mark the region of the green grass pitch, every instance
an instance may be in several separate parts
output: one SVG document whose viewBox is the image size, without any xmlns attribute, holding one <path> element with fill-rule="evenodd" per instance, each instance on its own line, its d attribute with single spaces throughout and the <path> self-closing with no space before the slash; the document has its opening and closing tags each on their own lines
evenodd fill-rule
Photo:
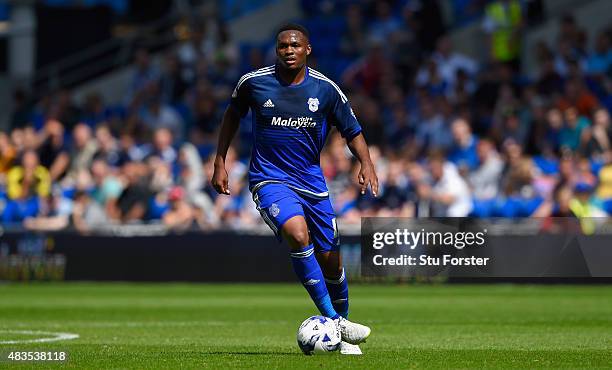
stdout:
<svg viewBox="0 0 612 370">
<path fill-rule="evenodd" d="M 351 318 L 371 326 L 374 332 L 362 347 L 366 355 L 359 357 L 334 355 L 308 357 L 301 354 L 295 342 L 296 330 L 301 321 L 316 312 L 302 288 L 296 284 L 284 285 L 240 285 L 85 283 L 62 283 L 58 284 L 0 284 L 0 341 L 28 339 L 32 336 L 8 332 L 12 330 L 28 330 L 77 333 L 78 339 L 46 343 L 20 344 L 0 344 L 0 354 L 9 350 L 32 351 L 68 351 L 71 359 L 64 364 L 0 362 L 0 366 L 47 368 L 62 366 L 77 368 L 317 368 L 509 368 L 612 368 L 612 286 L 435 285 L 351 285 Z"/>
</svg>

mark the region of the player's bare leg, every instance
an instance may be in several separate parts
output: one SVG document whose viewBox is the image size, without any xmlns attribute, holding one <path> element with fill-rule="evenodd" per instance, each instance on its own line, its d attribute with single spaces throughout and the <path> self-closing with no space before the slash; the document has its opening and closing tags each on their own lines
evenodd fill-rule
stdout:
<svg viewBox="0 0 612 370">
<path fill-rule="evenodd" d="M 281 230 L 283 238 L 287 241 L 292 251 L 298 251 L 302 249 L 310 244 L 310 239 L 308 230 L 306 222 L 303 216 L 294 216 L 285 222 Z"/>
</svg>

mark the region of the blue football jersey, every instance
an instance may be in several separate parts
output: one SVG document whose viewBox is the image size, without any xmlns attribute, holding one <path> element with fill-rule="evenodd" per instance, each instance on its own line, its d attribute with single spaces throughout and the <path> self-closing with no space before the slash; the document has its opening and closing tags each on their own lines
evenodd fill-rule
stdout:
<svg viewBox="0 0 612 370">
<path fill-rule="evenodd" d="M 286 84 L 276 73 L 277 66 L 270 66 L 243 75 L 238 82 L 232 94 L 231 105 L 243 118 L 251 108 L 254 141 L 249 172 L 249 188 L 254 191 L 267 182 L 281 182 L 304 194 L 319 197 L 328 197 L 328 191 L 320 165 L 320 154 L 332 125 L 336 127 L 344 138 L 350 140 L 362 131 L 346 97 L 337 85 L 318 71 L 307 67 L 304 80 L 300 84 L 292 85 Z"/>
</svg>

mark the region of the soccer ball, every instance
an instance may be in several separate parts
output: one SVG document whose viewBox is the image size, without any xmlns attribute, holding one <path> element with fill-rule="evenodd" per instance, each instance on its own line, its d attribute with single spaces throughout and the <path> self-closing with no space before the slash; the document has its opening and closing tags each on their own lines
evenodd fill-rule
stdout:
<svg viewBox="0 0 612 370">
<path fill-rule="evenodd" d="M 335 351 L 340 347 L 341 337 L 339 329 L 332 319 L 322 316 L 312 316 L 305 320 L 300 326 L 297 333 L 297 341 L 298 345 L 304 354 L 308 355 L 319 354 L 327 354 Z"/>
</svg>

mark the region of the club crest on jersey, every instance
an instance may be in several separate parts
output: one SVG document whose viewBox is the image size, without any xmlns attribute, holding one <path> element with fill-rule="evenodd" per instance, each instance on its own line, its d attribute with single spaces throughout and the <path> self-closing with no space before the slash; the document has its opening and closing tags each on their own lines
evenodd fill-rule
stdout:
<svg viewBox="0 0 612 370">
<path fill-rule="evenodd" d="M 319 102 L 318 98 L 309 98 L 308 101 L 308 105 L 309 109 L 311 112 L 315 112 L 318 110 Z"/>
<path fill-rule="evenodd" d="M 271 203 L 273 204 L 269 207 L 269 211 L 270 213 L 273 217 L 277 217 L 278 216 L 280 212 L 280 208 L 279 207 L 276 203 Z"/>
</svg>

